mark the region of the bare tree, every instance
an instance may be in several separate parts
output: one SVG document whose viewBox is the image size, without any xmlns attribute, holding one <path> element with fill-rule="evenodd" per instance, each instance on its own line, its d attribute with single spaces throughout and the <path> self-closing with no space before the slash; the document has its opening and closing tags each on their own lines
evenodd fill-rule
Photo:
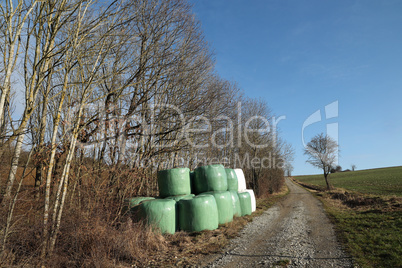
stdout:
<svg viewBox="0 0 402 268">
<path fill-rule="evenodd" d="M 70 215 L 78 215 L 90 218 L 101 210 L 109 214 L 101 219 L 111 226 L 120 213 L 118 207 L 127 196 L 157 194 L 155 170 L 185 165 L 194 168 L 201 158 L 236 161 L 236 155 L 251 156 L 248 160 L 261 159 L 268 155 L 280 161 L 289 162 L 291 148 L 267 128 L 272 117 L 265 101 L 245 99 L 236 84 L 221 78 L 215 73 L 213 55 L 187 0 L 140 0 L 136 1 L 118 0 L 104 2 L 79 0 L 6 0 L 0 6 L 0 41 L 5 45 L 0 47 L 0 150 L 8 153 L 7 157 L 0 157 L 8 174 L 7 185 L 1 185 L 0 226 L 0 250 L 13 252 L 22 246 L 12 244 L 19 239 L 18 226 L 40 226 L 42 230 L 35 230 L 36 247 L 34 255 L 41 259 L 40 265 L 46 265 L 62 251 L 65 227 L 76 220 Z M 279 165 L 266 169 L 263 163 L 246 167 L 249 185 L 255 189 L 263 189 L 274 180 L 283 178 L 283 169 Z M 17 89 L 25 94 L 21 97 L 23 107 L 19 120 L 13 120 L 12 101 L 17 98 Z M 35 176 L 35 186 L 45 193 L 36 195 L 24 190 L 24 177 L 29 178 Z M 43 212 L 43 218 L 25 211 L 28 204 Z M 21 164 L 24 160 L 26 146 L 31 150 L 21 177 Z M 43 248 L 39 257 L 37 247 Z M 247 128 L 247 137 L 241 132 Z M 243 111 L 239 104 L 244 101 Z M 42 240 L 36 239 L 40 233 Z"/>
<path fill-rule="evenodd" d="M 329 181 L 329 175 L 332 168 L 336 162 L 338 155 L 338 146 L 337 142 L 327 135 L 322 133 L 313 137 L 307 145 L 304 150 L 304 154 L 308 156 L 308 160 L 306 162 L 311 164 L 315 167 L 322 169 L 328 190 L 330 190 L 332 187 Z"/>
<path fill-rule="evenodd" d="M 352 171 L 355 171 L 356 167 L 355 163 L 354 165 L 353 163 L 351 166 Z"/>
<path fill-rule="evenodd" d="M 0 89 L 1 93 L 0 98 L 0 124 L 4 123 L 5 108 L 11 89 L 11 78 L 17 62 L 18 60 L 19 50 L 21 46 L 21 34 L 28 18 L 30 14 L 34 9 L 36 5 L 39 1 L 33 1 L 27 6 L 25 6 L 25 1 L 20 0 L 19 2 L 9 0 L 0 6 L 0 14 L 4 19 L 1 29 L 1 35 L 0 33 L 3 48 L 1 58 L 3 60 L 4 76 L 1 82 Z"/>
</svg>

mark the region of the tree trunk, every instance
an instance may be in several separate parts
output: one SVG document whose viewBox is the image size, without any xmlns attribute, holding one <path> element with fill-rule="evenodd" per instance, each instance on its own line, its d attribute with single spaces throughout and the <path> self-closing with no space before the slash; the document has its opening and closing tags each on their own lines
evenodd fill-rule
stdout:
<svg viewBox="0 0 402 268">
<path fill-rule="evenodd" d="M 17 172 L 19 159 L 22 148 L 22 144 L 25 136 L 25 127 L 22 132 L 18 137 L 17 142 L 15 148 L 14 155 L 13 155 L 11 168 L 9 174 L 6 192 L 5 195 L 5 199 L 7 199 L 11 197 L 11 193 Z"/>
<path fill-rule="evenodd" d="M 43 243 L 41 256 L 42 262 L 45 257 L 47 252 L 48 240 L 48 234 L 49 230 L 48 223 L 50 204 L 50 190 L 53 169 L 55 162 L 55 156 L 57 147 L 56 142 L 57 135 L 59 127 L 62 110 L 63 105 L 66 93 L 68 80 L 68 74 L 66 73 L 64 78 L 64 82 L 60 100 L 57 113 L 53 125 L 53 130 L 51 144 L 51 151 L 49 163 L 47 173 L 46 179 L 45 194 L 44 220 L 43 235 Z"/>
<path fill-rule="evenodd" d="M 4 252 L 6 245 L 7 239 L 9 235 L 10 231 L 11 223 L 13 217 L 13 213 L 16 205 L 18 196 L 20 192 L 23 181 L 25 177 L 26 171 L 30 161 L 33 151 L 34 150 L 31 150 L 28 156 L 27 162 L 25 164 L 21 179 L 19 182 L 18 187 L 13 199 L 10 203 L 9 205 L 9 209 L 7 217 L 6 227 L 4 231 L 3 243 L 1 252 Z"/>
<path fill-rule="evenodd" d="M 329 181 L 328 174 L 326 173 L 324 173 L 325 180 L 327 187 L 328 192 L 330 189 L 331 191 L 331 187 Z"/>
</svg>

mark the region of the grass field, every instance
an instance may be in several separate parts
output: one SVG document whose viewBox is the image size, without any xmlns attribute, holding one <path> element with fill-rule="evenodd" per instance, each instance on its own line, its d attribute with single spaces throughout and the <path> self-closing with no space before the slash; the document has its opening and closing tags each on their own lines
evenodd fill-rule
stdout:
<svg viewBox="0 0 402 268">
<path fill-rule="evenodd" d="M 400 211 L 389 211 L 385 212 L 373 211 L 353 211 L 343 210 L 336 207 L 326 208 L 335 221 L 341 237 L 346 244 L 350 254 L 353 256 L 355 261 L 362 267 L 402 267 L 402 247 L 401 243 L 402 237 L 401 231 L 402 227 L 402 219 Z"/>
<path fill-rule="evenodd" d="M 326 210 L 336 225 L 339 236 L 359 267 L 402 267 L 402 189 L 402 166 L 331 174 L 332 185 L 338 188 L 330 192 L 319 190 L 325 188 L 324 175 L 298 176 L 294 178 L 306 185 L 316 185 L 324 187 L 312 187 L 319 191 L 313 191 L 319 199 L 323 201 Z M 344 191 L 354 191 L 349 193 Z"/>
<path fill-rule="evenodd" d="M 357 171 L 335 173 L 330 175 L 330 181 L 334 187 L 343 188 L 347 190 L 356 191 L 361 193 L 392 196 L 393 195 L 398 196 L 402 196 L 402 166 L 395 167 L 372 169 Z M 325 186 L 325 181 L 323 175 L 309 175 L 305 176 L 297 176 L 296 179 L 308 184 L 323 186 Z"/>
</svg>

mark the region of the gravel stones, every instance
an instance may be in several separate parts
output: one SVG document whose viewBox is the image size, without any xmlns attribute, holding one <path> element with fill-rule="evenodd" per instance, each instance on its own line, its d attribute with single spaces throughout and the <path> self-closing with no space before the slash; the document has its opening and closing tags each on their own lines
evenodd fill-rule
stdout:
<svg viewBox="0 0 402 268">
<path fill-rule="evenodd" d="M 225 253 L 219 256 L 213 261 L 206 266 L 208 267 L 281 267 L 280 264 L 286 263 L 288 267 L 353 267 L 351 260 L 342 249 L 336 238 L 333 228 L 322 207 L 321 203 L 308 192 L 288 180 L 286 181 L 291 193 L 275 205 L 256 218 L 243 229 L 238 237 L 232 240 L 230 244 L 224 251 Z"/>
</svg>

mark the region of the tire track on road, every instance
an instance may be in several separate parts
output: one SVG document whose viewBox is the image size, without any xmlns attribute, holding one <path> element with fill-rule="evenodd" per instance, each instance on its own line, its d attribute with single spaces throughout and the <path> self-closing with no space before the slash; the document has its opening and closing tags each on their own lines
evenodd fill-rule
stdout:
<svg viewBox="0 0 402 268">
<path fill-rule="evenodd" d="M 286 183 L 289 189 L 290 193 L 275 205 L 256 218 L 243 229 L 239 237 L 233 239 L 222 255 L 218 255 L 214 260 L 209 263 L 206 267 L 272 267 L 280 261 L 289 261 L 288 267 L 352 267 L 351 259 L 342 249 L 336 238 L 333 226 L 327 217 L 320 201 L 313 197 L 311 193 L 296 185 L 286 178 Z"/>
</svg>

